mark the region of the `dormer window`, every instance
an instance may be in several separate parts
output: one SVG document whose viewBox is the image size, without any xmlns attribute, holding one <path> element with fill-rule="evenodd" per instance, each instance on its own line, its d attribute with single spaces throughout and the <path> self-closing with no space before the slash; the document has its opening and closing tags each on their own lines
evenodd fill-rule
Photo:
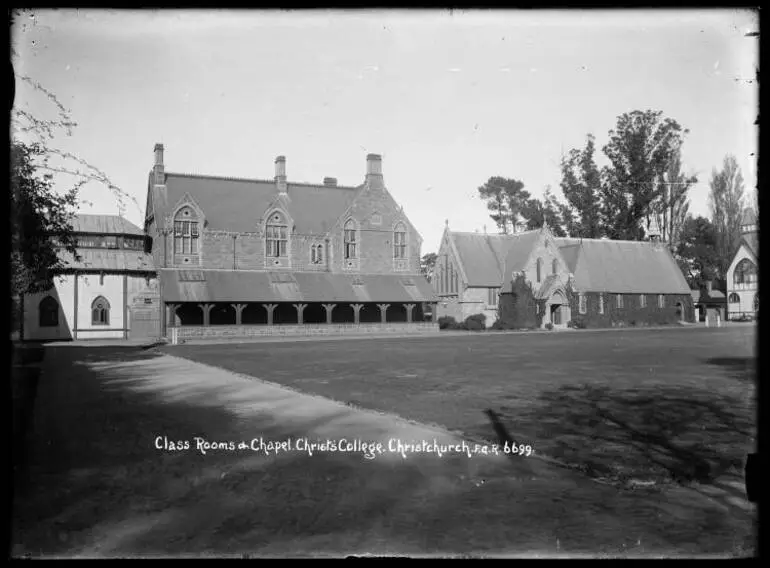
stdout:
<svg viewBox="0 0 770 568">
<path fill-rule="evenodd" d="M 199 246 L 199 225 L 196 217 L 190 207 L 185 207 L 178 212 L 174 219 L 174 250 L 175 254 L 198 254 Z"/>
<path fill-rule="evenodd" d="M 266 256 L 275 258 L 287 256 L 288 242 L 288 229 L 284 217 L 279 213 L 275 213 L 270 218 L 266 227 Z"/>
<path fill-rule="evenodd" d="M 355 224 L 353 220 L 346 221 L 344 228 L 344 255 L 345 259 L 353 259 L 357 258 L 357 232 Z"/>
</svg>

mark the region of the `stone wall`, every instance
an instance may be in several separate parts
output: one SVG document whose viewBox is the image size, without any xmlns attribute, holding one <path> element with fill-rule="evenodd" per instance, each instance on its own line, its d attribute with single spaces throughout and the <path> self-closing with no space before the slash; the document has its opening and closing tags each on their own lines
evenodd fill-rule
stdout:
<svg viewBox="0 0 770 568">
<path fill-rule="evenodd" d="M 437 323 L 427 322 L 414 322 L 412 323 L 389 323 L 345 324 L 309 324 L 295 325 L 291 324 L 279 325 L 247 325 L 185 326 L 169 328 L 169 336 L 173 344 L 184 339 L 239 338 L 281 336 L 318 336 L 341 335 L 363 335 L 369 333 L 427 333 L 439 331 Z"/>
<path fill-rule="evenodd" d="M 570 305 L 573 321 L 581 321 L 586 328 L 602 328 L 624 326 L 637 326 L 675 324 L 681 321 L 694 322 L 695 318 L 693 300 L 690 294 L 677 295 L 673 294 L 663 294 L 664 306 L 659 307 L 657 294 L 646 294 L 646 306 L 642 306 L 641 294 L 623 294 L 622 307 L 618 307 L 617 303 L 616 294 L 604 294 L 604 303 L 603 314 L 600 308 L 599 293 L 587 292 L 585 296 L 586 300 L 585 313 L 579 313 L 579 295 L 575 293 L 570 294 Z M 681 303 L 684 310 L 682 317 L 677 314 L 677 303 Z"/>
</svg>

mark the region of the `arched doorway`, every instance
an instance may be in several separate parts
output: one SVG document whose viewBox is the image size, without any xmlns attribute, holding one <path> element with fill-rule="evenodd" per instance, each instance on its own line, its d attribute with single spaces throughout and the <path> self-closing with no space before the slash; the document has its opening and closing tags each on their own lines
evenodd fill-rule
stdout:
<svg viewBox="0 0 770 568">
<path fill-rule="evenodd" d="M 571 311 L 565 295 L 563 291 L 558 288 L 551 296 L 546 305 L 546 312 L 547 316 L 544 320 L 544 323 L 550 323 L 556 326 L 566 327 L 566 324 L 571 320 Z"/>
</svg>

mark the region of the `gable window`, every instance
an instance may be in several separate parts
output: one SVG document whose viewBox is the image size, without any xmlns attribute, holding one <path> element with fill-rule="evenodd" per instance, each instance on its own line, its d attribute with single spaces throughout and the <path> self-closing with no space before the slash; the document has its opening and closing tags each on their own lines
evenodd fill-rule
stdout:
<svg viewBox="0 0 770 568">
<path fill-rule="evenodd" d="M 731 303 L 738 303 L 740 302 L 740 298 L 738 294 L 736 293 L 731 293 L 728 298 L 728 302 Z"/>
<path fill-rule="evenodd" d="M 52 296 L 47 296 L 40 301 L 38 309 L 39 315 L 39 327 L 57 327 L 59 324 L 59 304 Z"/>
<path fill-rule="evenodd" d="M 604 294 L 599 294 L 599 314 L 604 314 Z"/>
<path fill-rule="evenodd" d="M 537 258 L 536 269 L 536 282 L 539 283 L 541 282 L 542 272 L 542 268 L 543 262 L 541 258 Z"/>
<path fill-rule="evenodd" d="M 276 213 L 271 216 L 266 227 L 266 256 L 275 258 L 287 256 L 287 248 L 288 238 L 287 236 L 288 228 L 281 214 Z"/>
<path fill-rule="evenodd" d="M 553 259 L 552 264 L 552 274 L 557 274 L 558 270 L 558 261 L 557 259 Z"/>
<path fill-rule="evenodd" d="M 393 240 L 394 258 L 399 259 L 406 259 L 406 232 L 403 224 L 399 223 L 394 230 Z"/>
<path fill-rule="evenodd" d="M 587 305 L 586 298 L 585 294 L 580 294 L 579 297 L 579 313 L 581 314 L 585 314 L 587 310 Z"/>
<path fill-rule="evenodd" d="M 755 264 L 750 259 L 743 259 L 737 265 L 734 272 L 734 284 L 752 284 L 757 282 L 757 269 Z"/>
<path fill-rule="evenodd" d="M 646 308 L 647 304 L 647 300 L 646 295 L 642 294 L 640 296 L 640 307 L 645 308 Z"/>
<path fill-rule="evenodd" d="M 198 223 L 191 214 L 191 209 L 187 207 L 179 211 L 176 216 L 174 222 L 174 254 L 197 254 L 199 249 L 199 232 Z"/>
<path fill-rule="evenodd" d="M 355 224 L 351 219 L 344 225 L 344 255 L 346 259 L 353 259 L 357 258 L 357 244 Z"/>
<path fill-rule="evenodd" d="M 658 307 L 661 309 L 663 309 L 665 305 L 665 301 L 664 296 L 663 294 L 659 294 L 658 297 Z"/>
<path fill-rule="evenodd" d="M 107 300 L 103 297 L 99 296 L 92 302 L 92 325 L 109 325 L 109 316 L 110 306 Z"/>
<path fill-rule="evenodd" d="M 623 295 L 621 294 L 616 294 L 616 307 L 619 308 L 623 308 Z"/>
</svg>

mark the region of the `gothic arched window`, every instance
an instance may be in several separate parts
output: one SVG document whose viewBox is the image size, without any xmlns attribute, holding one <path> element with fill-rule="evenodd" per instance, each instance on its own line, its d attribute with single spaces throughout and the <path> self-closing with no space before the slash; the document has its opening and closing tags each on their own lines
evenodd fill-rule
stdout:
<svg viewBox="0 0 770 568">
<path fill-rule="evenodd" d="M 346 222 L 344 228 L 344 255 L 345 259 L 353 259 L 357 258 L 357 232 L 355 222 L 351 219 Z"/>
<path fill-rule="evenodd" d="M 399 222 L 394 229 L 393 240 L 393 244 L 394 258 L 399 259 L 406 259 L 406 230 L 404 224 Z"/>
<path fill-rule="evenodd" d="M 59 304 L 52 296 L 47 296 L 40 301 L 38 309 L 39 315 L 39 327 L 58 327 L 59 323 Z"/>
<path fill-rule="evenodd" d="M 271 215 L 266 226 L 266 256 L 274 258 L 287 256 L 288 231 L 288 227 L 282 214 L 276 212 Z"/>
<path fill-rule="evenodd" d="M 746 284 L 755 283 L 757 280 L 757 267 L 750 259 L 743 259 L 737 265 L 734 272 L 734 284 Z"/>
<path fill-rule="evenodd" d="M 93 301 L 91 308 L 92 314 L 92 325 L 109 325 L 109 316 L 110 306 L 108 301 L 104 297 L 100 296 Z"/>
<path fill-rule="evenodd" d="M 738 294 L 736 293 L 731 293 L 728 298 L 728 302 L 731 303 L 738 303 L 740 302 L 740 298 Z"/>
<path fill-rule="evenodd" d="M 540 284 L 542 277 L 542 268 L 543 262 L 541 258 L 537 258 L 536 269 L 536 282 Z"/>
<path fill-rule="evenodd" d="M 558 261 L 557 259 L 553 259 L 552 264 L 552 274 L 557 274 L 558 270 Z"/>
<path fill-rule="evenodd" d="M 187 206 L 180 209 L 174 217 L 174 254 L 198 254 L 199 248 L 199 223 L 196 215 L 194 211 L 191 207 Z"/>
</svg>

